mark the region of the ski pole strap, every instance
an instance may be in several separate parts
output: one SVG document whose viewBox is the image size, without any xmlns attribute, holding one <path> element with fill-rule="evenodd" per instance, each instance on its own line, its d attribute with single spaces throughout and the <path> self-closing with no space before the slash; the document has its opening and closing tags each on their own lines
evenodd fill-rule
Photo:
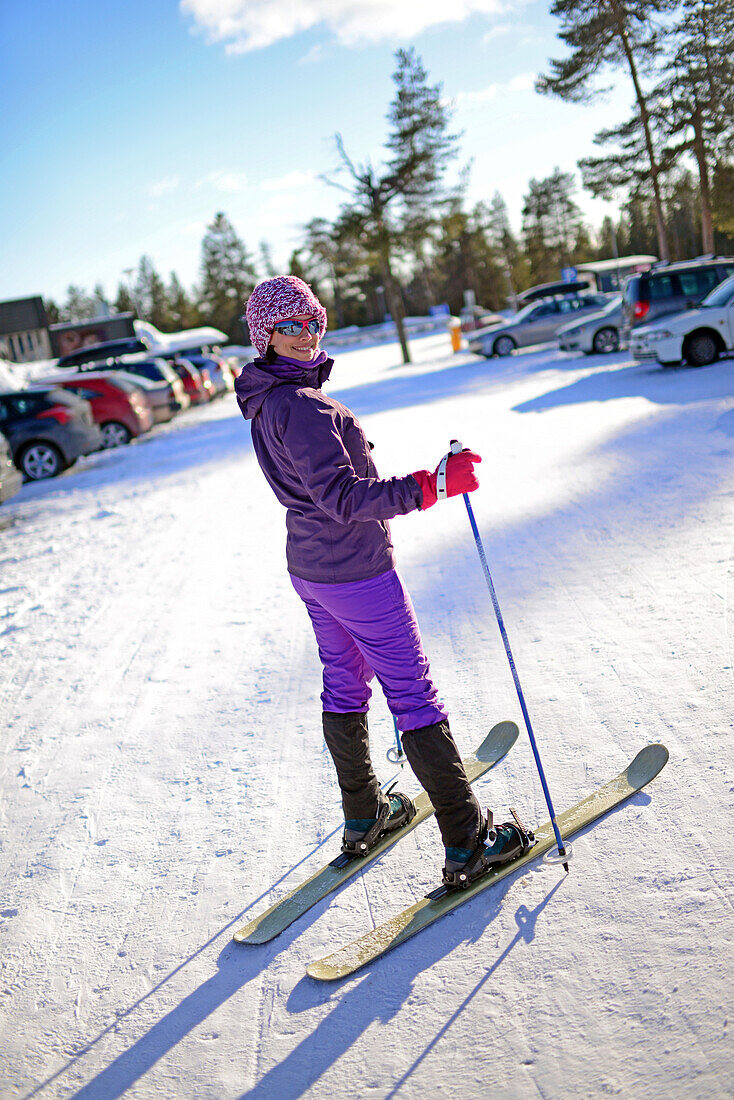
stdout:
<svg viewBox="0 0 734 1100">
<path fill-rule="evenodd" d="M 437 469 L 436 476 L 436 491 L 437 499 L 441 500 L 447 498 L 446 469 L 450 453 L 447 453 L 441 460 Z"/>
<path fill-rule="evenodd" d="M 448 495 L 447 492 L 447 464 L 450 457 L 454 454 L 460 453 L 463 448 L 461 443 L 456 440 L 451 440 L 451 451 L 442 457 L 436 472 L 436 491 L 437 499 L 446 499 Z"/>
</svg>

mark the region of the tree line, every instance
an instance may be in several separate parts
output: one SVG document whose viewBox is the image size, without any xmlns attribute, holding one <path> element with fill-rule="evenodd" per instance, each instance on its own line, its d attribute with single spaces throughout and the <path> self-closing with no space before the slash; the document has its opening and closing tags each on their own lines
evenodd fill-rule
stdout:
<svg viewBox="0 0 734 1100">
<path fill-rule="evenodd" d="M 632 108 L 627 118 L 594 136 L 600 153 L 578 161 L 582 184 L 592 195 L 619 202 L 620 216 L 590 229 L 577 202 L 575 174 L 557 168 L 546 178 L 531 179 L 523 200 L 521 232 L 513 232 L 501 193 L 472 205 L 467 200 L 471 167 L 465 165 L 452 185 L 446 183 L 447 169 L 460 155 L 461 141 L 440 83 L 432 83 L 415 49 L 397 50 L 385 148 L 379 163 L 359 158 L 335 135 L 338 169 L 323 178 L 344 196 L 335 219 L 315 218 L 302 227 L 301 242 L 290 258 L 289 269 L 312 283 L 329 308 L 331 327 L 375 323 L 389 313 L 396 321 L 406 360 L 409 354 L 401 319 L 444 302 L 456 313 L 470 290 L 479 304 L 497 310 L 530 284 L 558 279 L 561 267 L 617 255 L 649 253 L 670 261 L 703 253 L 734 251 L 734 28 L 730 0 L 554 0 L 550 11 L 559 21 L 558 37 L 568 51 L 537 78 L 536 91 L 572 102 L 592 103 L 606 93 L 600 82 L 613 73 L 628 81 Z M 188 293 L 173 273 L 167 285 L 145 256 L 133 278 L 119 285 L 114 308 L 133 311 L 165 330 L 207 323 L 222 329 L 237 343 L 244 339 L 239 320 L 243 301 L 258 278 L 274 274 L 270 249 L 263 241 L 255 259 L 224 213 L 219 212 L 205 230 L 198 284 Z M 60 319 L 84 319 L 103 294 L 70 287 L 65 304 L 48 308 Z"/>
</svg>

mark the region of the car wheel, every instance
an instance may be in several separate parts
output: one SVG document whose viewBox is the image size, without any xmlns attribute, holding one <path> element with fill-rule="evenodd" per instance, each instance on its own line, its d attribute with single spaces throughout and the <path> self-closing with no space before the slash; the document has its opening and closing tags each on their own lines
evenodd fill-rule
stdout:
<svg viewBox="0 0 734 1100">
<path fill-rule="evenodd" d="M 517 345 L 514 339 L 509 336 L 501 336 L 494 341 L 493 348 L 494 355 L 499 356 L 506 356 L 511 354 L 516 349 Z"/>
<path fill-rule="evenodd" d="M 715 339 L 709 333 L 701 332 L 692 335 L 686 342 L 684 349 L 684 353 L 686 360 L 691 366 L 698 367 L 711 364 L 719 358 L 719 350 Z"/>
<path fill-rule="evenodd" d="M 113 448 L 127 444 L 131 438 L 131 434 L 127 427 L 121 423 L 117 422 L 108 422 L 101 426 L 102 444 L 103 449 L 108 449 Z"/>
<path fill-rule="evenodd" d="M 619 349 L 619 334 L 617 329 L 612 327 L 606 327 L 601 329 L 594 335 L 593 342 L 593 349 L 596 354 L 606 354 L 614 352 Z"/>
<path fill-rule="evenodd" d="M 62 455 L 56 447 L 49 443 L 43 442 L 29 444 L 20 455 L 19 464 L 22 471 L 29 480 L 39 480 L 53 477 L 60 473 L 64 466 Z"/>
</svg>

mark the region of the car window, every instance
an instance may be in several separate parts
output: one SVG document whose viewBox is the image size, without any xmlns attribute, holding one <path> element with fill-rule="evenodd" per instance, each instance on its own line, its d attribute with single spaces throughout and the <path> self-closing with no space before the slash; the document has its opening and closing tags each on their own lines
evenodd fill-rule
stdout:
<svg viewBox="0 0 734 1100">
<path fill-rule="evenodd" d="M 9 410 L 5 402 L 0 398 L 0 422 L 8 421 L 9 417 Z"/>
<path fill-rule="evenodd" d="M 86 400 L 96 399 L 99 395 L 99 391 L 82 386 L 65 386 L 66 389 L 80 397 Z"/>
<path fill-rule="evenodd" d="M 639 276 L 633 276 L 628 279 L 625 285 L 623 295 L 625 303 L 633 304 L 642 297 L 641 292 L 641 287 L 642 281 Z"/>
<path fill-rule="evenodd" d="M 706 307 L 721 307 L 727 305 L 730 301 L 734 300 L 734 278 L 730 277 L 720 284 L 709 293 L 701 304 Z"/>
<path fill-rule="evenodd" d="M 33 415 L 38 411 L 46 404 L 45 395 L 24 395 L 12 396 L 8 402 L 13 413 L 19 417 Z"/>
<path fill-rule="evenodd" d="M 136 374 L 140 374 L 154 381 L 160 381 L 162 377 L 160 369 L 151 363 L 140 363 L 130 364 L 128 368 Z"/>
<path fill-rule="evenodd" d="M 118 374 L 109 380 L 113 386 L 127 393 L 134 393 L 141 388 L 132 381 Z"/>
<path fill-rule="evenodd" d="M 535 319 L 551 315 L 557 312 L 557 304 L 553 301 L 549 301 L 538 305 L 530 315 L 529 319 Z"/>
<path fill-rule="evenodd" d="M 673 297 L 680 293 L 675 278 L 669 274 L 664 275 L 659 275 L 649 280 L 649 296 L 650 300 L 659 300 Z"/>
<path fill-rule="evenodd" d="M 678 277 L 683 295 L 690 297 L 697 297 L 706 294 L 720 282 L 719 276 L 714 268 L 698 269 L 697 271 L 679 272 Z"/>
</svg>

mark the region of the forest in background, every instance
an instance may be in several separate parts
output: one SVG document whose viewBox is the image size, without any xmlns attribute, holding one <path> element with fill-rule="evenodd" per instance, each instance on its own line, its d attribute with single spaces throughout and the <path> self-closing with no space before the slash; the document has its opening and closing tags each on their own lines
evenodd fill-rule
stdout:
<svg viewBox="0 0 734 1100">
<path fill-rule="evenodd" d="M 503 197 L 498 191 L 472 206 L 466 201 L 472 165 L 464 165 L 449 185 L 446 171 L 461 160 L 461 135 L 452 129 L 453 116 L 439 83 L 432 83 L 415 49 L 397 50 L 385 148 L 379 163 L 357 159 L 335 134 L 340 169 L 325 178 L 344 196 L 334 221 L 317 217 L 301 227 L 301 240 L 289 259 L 289 271 L 311 283 L 328 308 L 331 328 L 380 322 L 387 312 L 396 319 L 405 358 L 408 354 L 401 317 L 427 313 L 430 307 L 444 302 L 457 314 L 468 290 L 486 309 L 504 308 L 516 293 L 531 285 L 557 279 L 563 267 L 617 255 L 650 254 L 673 261 L 702 254 L 734 252 L 734 28 L 730 0 L 555 0 L 550 11 L 559 21 L 558 37 L 567 49 L 536 81 L 537 93 L 591 105 L 605 93 L 598 82 L 612 73 L 629 82 L 632 109 L 626 119 L 594 136 L 598 151 L 578 162 L 581 185 L 594 196 L 618 203 L 619 218 L 605 217 L 600 226 L 588 225 L 577 202 L 577 174 L 556 168 L 548 177 L 530 180 L 524 196 L 520 231 L 513 232 Z M 72 284 L 63 303 L 45 300 L 51 322 L 87 320 L 103 310 L 130 311 L 166 332 L 208 324 L 224 330 L 235 344 L 244 340 L 240 318 L 245 300 L 258 279 L 277 274 L 267 241 L 249 249 L 225 213 L 217 212 L 201 242 L 200 275 L 195 285 L 187 290 L 173 272 L 166 282 L 146 255 L 109 301 L 100 285 L 89 291 Z"/>
</svg>

